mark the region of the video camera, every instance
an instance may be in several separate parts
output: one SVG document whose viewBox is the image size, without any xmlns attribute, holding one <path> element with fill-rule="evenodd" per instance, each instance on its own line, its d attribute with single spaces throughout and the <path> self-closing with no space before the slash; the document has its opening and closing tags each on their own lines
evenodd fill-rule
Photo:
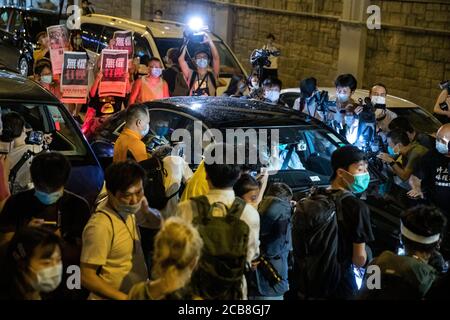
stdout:
<svg viewBox="0 0 450 320">
<path fill-rule="evenodd" d="M 26 140 L 27 145 L 28 144 L 35 145 L 40 145 L 44 144 L 44 133 L 41 131 L 30 131 Z"/>
<path fill-rule="evenodd" d="M 448 80 L 441 82 L 439 85 L 439 86 L 441 90 L 445 90 L 446 89 L 450 95 L 450 80 Z"/>
<path fill-rule="evenodd" d="M 205 34 L 209 29 L 207 25 L 205 25 L 202 19 L 198 17 L 194 17 L 189 20 L 187 29 L 185 29 L 183 34 L 185 39 L 186 39 L 186 42 L 189 42 L 198 44 L 203 42 Z"/>
<path fill-rule="evenodd" d="M 280 51 L 272 51 L 265 49 L 255 49 L 252 53 L 250 57 L 250 61 L 253 67 L 270 67 L 271 63 L 269 59 L 270 56 L 280 56 Z"/>
<path fill-rule="evenodd" d="M 329 110 L 329 108 L 335 108 L 336 106 L 336 101 L 330 101 L 329 99 L 329 95 L 328 91 L 316 91 L 315 95 L 314 96 L 316 100 L 317 106 L 317 111 L 327 113 Z"/>
</svg>

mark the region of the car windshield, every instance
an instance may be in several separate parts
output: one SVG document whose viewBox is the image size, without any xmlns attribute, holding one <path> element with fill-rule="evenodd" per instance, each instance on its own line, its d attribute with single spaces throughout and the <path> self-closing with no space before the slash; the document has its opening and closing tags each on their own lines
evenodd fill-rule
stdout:
<svg viewBox="0 0 450 320">
<path fill-rule="evenodd" d="M 416 131 L 431 134 L 436 133 L 442 124 L 434 117 L 430 114 L 420 108 L 391 108 L 389 109 L 399 116 L 406 117 L 410 122 Z"/>
<path fill-rule="evenodd" d="M 28 130 L 37 131 L 52 135 L 52 141 L 49 147 L 49 151 L 57 151 L 74 160 L 83 158 L 87 155 L 87 151 L 81 136 L 77 131 L 72 122 L 68 117 L 67 113 L 62 110 L 64 106 L 32 103 L 0 102 L 1 113 L 16 112 L 22 115 L 25 121 Z"/>
<path fill-rule="evenodd" d="M 345 141 L 341 140 L 337 135 L 330 131 L 325 129 L 311 126 L 289 126 L 291 127 L 273 128 L 247 128 L 254 129 L 261 134 L 261 130 L 266 129 L 271 141 L 264 142 L 265 146 L 261 151 L 258 162 L 262 162 L 268 167 L 269 171 L 276 171 L 275 180 L 280 179 L 295 187 L 328 184 L 332 173 L 331 164 L 331 154 L 340 146 L 346 145 Z M 270 146 L 276 139 L 276 132 L 278 132 L 278 142 L 271 147 Z M 243 128 L 245 132 L 248 129 Z"/>
<path fill-rule="evenodd" d="M 214 41 L 220 56 L 221 62 L 220 71 L 220 75 L 224 77 L 230 77 L 234 74 L 243 73 L 238 63 L 230 51 L 225 45 L 222 41 Z M 177 38 L 155 38 L 156 45 L 159 51 L 160 56 L 165 58 L 167 51 L 171 48 L 180 48 L 183 42 L 183 39 Z M 195 46 L 189 46 L 188 47 L 189 53 L 192 58 L 195 52 Z"/>
</svg>

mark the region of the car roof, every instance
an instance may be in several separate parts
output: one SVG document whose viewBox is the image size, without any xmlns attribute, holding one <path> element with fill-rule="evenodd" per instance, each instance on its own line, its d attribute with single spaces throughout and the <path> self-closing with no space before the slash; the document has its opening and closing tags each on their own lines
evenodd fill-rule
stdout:
<svg viewBox="0 0 450 320">
<path fill-rule="evenodd" d="M 36 102 L 42 103 L 44 102 L 49 103 L 60 104 L 59 100 L 49 92 L 43 88 L 37 83 L 29 79 L 24 77 L 17 73 L 5 70 L 0 70 L 0 101 L 13 101 Z"/>
<path fill-rule="evenodd" d="M 148 31 L 156 38 L 175 38 L 179 39 L 183 38 L 183 32 L 187 24 L 166 20 L 157 20 L 153 19 L 144 21 L 144 20 L 127 19 L 108 15 L 94 14 L 89 14 L 81 17 L 81 21 L 87 23 L 97 22 L 106 25 L 111 25 L 126 30 L 140 30 L 141 32 Z M 221 40 L 211 33 L 213 35 L 212 39 L 216 41 Z"/>
<path fill-rule="evenodd" d="M 388 94 L 386 98 L 386 104 L 388 108 L 420 108 L 420 106 L 412 102 L 405 99 Z M 356 89 L 354 94 L 353 94 L 352 98 L 356 101 L 361 98 L 362 99 L 369 96 L 369 90 L 363 89 Z M 336 100 L 336 89 L 333 87 L 326 87 L 324 88 L 319 88 L 319 90 L 329 91 L 329 100 Z M 300 88 L 289 88 L 281 90 L 281 94 L 288 93 L 300 93 Z"/>
<path fill-rule="evenodd" d="M 216 128 L 239 127 L 245 128 L 246 127 L 258 125 L 264 126 L 309 125 L 324 127 L 322 123 L 304 114 L 294 110 L 280 106 L 276 106 L 254 100 L 226 97 L 173 97 L 171 98 L 144 103 L 150 108 L 155 109 L 161 108 L 184 112 L 204 122 L 207 126 Z"/>
</svg>

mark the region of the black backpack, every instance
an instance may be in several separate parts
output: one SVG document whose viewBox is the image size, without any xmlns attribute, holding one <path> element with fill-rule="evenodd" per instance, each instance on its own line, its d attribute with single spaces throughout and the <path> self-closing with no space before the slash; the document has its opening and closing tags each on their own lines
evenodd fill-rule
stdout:
<svg viewBox="0 0 450 320">
<path fill-rule="evenodd" d="M 313 191 L 310 195 L 299 202 L 293 217 L 293 230 L 292 234 L 293 240 L 294 265 L 296 277 L 294 286 L 300 298 L 305 299 L 322 299 L 329 298 L 333 296 L 341 280 L 342 271 L 338 255 L 339 245 L 339 234 L 338 221 L 343 221 L 341 200 L 354 195 L 350 192 L 346 191 L 331 191 L 320 188 Z"/>
<path fill-rule="evenodd" d="M 167 176 L 167 172 L 164 168 L 163 161 L 163 157 L 158 156 L 154 154 L 148 159 L 144 160 L 139 163 L 142 166 L 146 173 L 146 180 L 144 184 L 144 193 L 147 199 L 149 206 L 156 209 L 160 210 L 165 208 L 169 200 L 175 196 L 179 193 L 179 189 L 171 195 L 166 196 L 166 192 L 164 184 L 164 180 Z"/>
<path fill-rule="evenodd" d="M 201 197 L 191 198 L 194 215 L 193 223 L 197 228 L 203 240 L 204 244 L 201 257 L 198 266 L 191 279 L 191 285 L 195 293 L 204 300 L 238 300 L 242 298 L 242 282 L 246 264 L 247 253 L 249 234 L 249 227 L 245 222 L 240 219 L 246 204 L 244 200 L 236 197 L 231 207 L 227 209 L 222 203 L 215 203 L 211 205 L 205 196 L 199 196 Z M 224 211 L 224 206 L 226 209 L 226 216 L 217 217 L 212 215 L 213 209 L 218 208 Z"/>
</svg>

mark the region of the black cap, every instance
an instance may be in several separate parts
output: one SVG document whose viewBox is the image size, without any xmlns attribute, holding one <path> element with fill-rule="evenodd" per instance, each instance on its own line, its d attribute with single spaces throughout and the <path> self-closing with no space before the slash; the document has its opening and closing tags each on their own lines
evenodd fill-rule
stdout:
<svg viewBox="0 0 450 320">
<path fill-rule="evenodd" d="M 340 148 L 334 151 L 331 158 L 331 162 L 333 173 L 330 180 L 334 180 L 336 176 L 336 172 L 339 168 L 347 170 L 349 166 L 362 160 L 366 160 L 366 154 L 358 148 L 354 146 L 349 145 Z"/>
</svg>

